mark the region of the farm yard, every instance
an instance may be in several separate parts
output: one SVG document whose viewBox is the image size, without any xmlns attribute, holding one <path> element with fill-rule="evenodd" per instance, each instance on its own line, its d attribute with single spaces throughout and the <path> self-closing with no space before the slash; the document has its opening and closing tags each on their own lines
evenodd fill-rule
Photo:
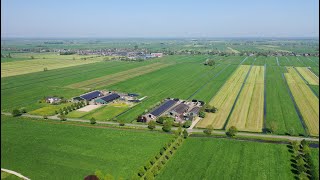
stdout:
<svg viewBox="0 0 320 180">
<path fill-rule="evenodd" d="M 291 156 L 286 145 L 239 141 L 233 140 L 218 139 L 208 138 L 192 137 L 186 140 L 184 144 L 168 163 L 166 166 L 156 178 L 160 180 L 175 179 L 244 179 L 293 179 L 294 175 L 291 171 Z M 183 163 L 183 168 L 180 167 Z"/>
<path fill-rule="evenodd" d="M 80 179 L 98 170 L 112 174 L 116 178 L 130 178 L 140 166 L 144 165 L 146 161 L 157 153 L 160 148 L 172 138 L 172 135 L 133 130 L 120 130 L 107 128 L 96 128 L 92 126 L 80 126 L 67 124 L 56 122 L 41 121 L 27 118 L 16 118 L 5 116 L 1 116 L 1 167 L 14 170 L 32 179 L 64 179 L 68 176 L 68 179 Z"/>
</svg>

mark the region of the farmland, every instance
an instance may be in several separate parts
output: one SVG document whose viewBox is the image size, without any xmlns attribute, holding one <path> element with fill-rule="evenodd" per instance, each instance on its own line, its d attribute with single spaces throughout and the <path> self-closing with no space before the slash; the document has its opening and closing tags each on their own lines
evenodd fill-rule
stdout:
<svg viewBox="0 0 320 180">
<path fill-rule="evenodd" d="M 314 136 L 319 136 L 319 100 L 313 93 L 308 86 L 304 83 L 303 79 L 299 76 L 298 72 L 293 68 L 289 67 L 287 67 L 288 73 L 285 73 L 285 76 L 296 103 L 299 108 L 300 111 L 307 126 L 309 133 Z"/>
<path fill-rule="evenodd" d="M 94 173 L 96 170 L 100 170 L 106 174 L 109 173 L 118 179 L 119 177 L 126 178 L 130 178 L 134 172 L 155 154 L 171 137 L 170 135 L 130 130 L 120 130 L 88 127 L 71 125 L 23 118 L 16 118 L 1 116 L 1 167 L 17 171 L 32 179 L 65 179 L 66 176 L 69 179 L 83 179 L 84 176 Z"/>
<path fill-rule="evenodd" d="M 264 104 L 264 66 L 253 66 L 251 69 L 247 79 L 241 91 L 227 125 L 227 129 L 232 126 L 235 126 L 238 130 L 243 131 L 262 132 L 263 122 L 264 116 L 263 118 Z"/>
<path fill-rule="evenodd" d="M 301 75 L 308 83 L 308 84 L 313 85 L 318 85 L 319 87 L 319 78 L 307 68 L 303 67 L 296 67 L 296 69 Z"/>
<path fill-rule="evenodd" d="M 273 127 L 273 131 L 278 134 L 294 134 L 296 135 L 301 134 L 305 134 L 299 118 L 298 114 L 295 109 L 293 100 L 291 99 L 289 91 L 291 91 L 287 87 L 286 82 L 282 75 L 285 71 L 285 67 L 275 66 L 267 66 L 266 73 L 266 124 L 267 128 L 272 129 Z"/>
<path fill-rule="evenodd" d="M 269 144 L 265 143 L 249 142 L 245 142 L 230 140 L 207 138 L 189 138 L 184 143 L 184 144 L 168 163 L 156 179 L 227 179 L 293 179 L 294 175 L 291 171 L 292 167 L 290 162 L 291 156 L 286 145 Z M 184 168 L 180 168 L 182 164 Z"/>
<path fill-rule="evenodd" d="M 216 95 L 210 100 L 209 104 L 214 106 L 218 108 L 218 112 L 214 113 L 208 113 L 204 119 L 197 124 L 197 127 L 204 128 L 205 128 L 209 125 L 211 125 L 216 129 L 222 129 L 228 116 L 231 110 L 233 104 L 247 75 L 248 71 L 249 73 L 250 66 L 245 65 L 241 65 L 224 84 Z"/>
</svg>

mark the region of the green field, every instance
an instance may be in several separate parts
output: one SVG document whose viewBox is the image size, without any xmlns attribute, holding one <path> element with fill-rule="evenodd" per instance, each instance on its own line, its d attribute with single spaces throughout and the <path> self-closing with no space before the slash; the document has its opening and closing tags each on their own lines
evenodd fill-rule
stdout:
<svg viewBox="0 0 320 180">
<path fill-rule="evenodd" d="M 290 160 L 291 156 L 286 145 L 269 144 L 265 143 L 247 142 L 231 140 L 208 138 L 189 138 L 184 143 L 184 144 L 171 159 L 156 179 L 161 179 L 165 180 L 172 179 L 241 179 L 245 180 L 250 179 L 293 179 L 294 175 L 291 171 L 291 164 Z"/>
<path fill-rule="evenodd" d="M 34 115 L 43 115 L 41 116 L 45 115 L 50 116 L 57 114 L 54 112 L 59 111 L 59 109 L 63 109 L 63 108 L 71 105 L 73 103 L 65 103 L 57 105 L 53 105 L 46 103 L 42 103 L 43 107 L 40 108 L 33 111 L 27 113 Z"/>
<path fill-rule="evenodd" d="M 297 113 L 294 107 L 293 101 L 290 96 L 288 89 L 282 75 L 285 71 L 284 67 L 272 66 L 267 66 L 266 73 L 266 117 L 267 127 L 270 128 L 270 126 L 275 126 L 275 133 L 279 134 L 283 134 L 291 132 L 296 135 L 300 134 L 304 134 L 304 130 L 300 121 Z"/>
<path fill-rule="evenodd" d="M 105 173 L 109 173 L 118 179 L 119 177 L 130 178 L 140 166 L 144 165 L 149 158 L 153 157 L 159 150 L 172 136 L 164 134 L 133 130 L 119 130 L 108 128 L 99 128 L 87 127 L 64 124 L 59 122 L 35 120 L 23 118 L 14 118 L 6 116 L 1 116 L 1 167 L 16 171 L 31 179 L 83 179 L 84 176 L 94 173 L 97 169 Z"/>
<path fill-rule="evenodd" d="M 313 162 L 314 166 L 315 164 L 316 169 L 316 173 L 318 178 L 319 178 L 319 148 L 314 148 L 312 149 L 311 150 L 311 154 Z"/>
</svg>

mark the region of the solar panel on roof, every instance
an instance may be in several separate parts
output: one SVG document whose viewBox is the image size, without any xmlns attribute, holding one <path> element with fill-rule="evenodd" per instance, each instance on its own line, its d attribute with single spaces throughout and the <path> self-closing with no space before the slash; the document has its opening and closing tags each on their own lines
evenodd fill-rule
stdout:
<svg viewBox="0 0 320 180">
<path fill-rule="evenodd" d="M 80 96 L 82 98 L 86 100 L 90 100 L 98 97 L 102 94 L 101 93 L 100 91 L 94 91 Z"/>
<path fill-rule="evenodd" d="M 171 107 L 177 102 L 173 100 L 168 100 L 159 107 L 150 113 L 153 114 L 151 115 L 158 116 L 162 114 L 162 113 Z"/>
<path fill-rule="evenodd" d="M 114 94 L 111 94 L 107 96 L 100 98 L 103 100 L 107 102 L 113 101 L 114 100 L 119 98 L 121 97 L 117 94 L 113 93 Z"/>
</svg>

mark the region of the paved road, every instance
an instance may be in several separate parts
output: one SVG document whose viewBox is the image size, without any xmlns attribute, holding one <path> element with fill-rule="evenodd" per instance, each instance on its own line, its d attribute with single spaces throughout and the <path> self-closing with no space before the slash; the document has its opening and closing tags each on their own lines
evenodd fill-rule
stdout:
<svg viewBox="0 0 320 180">
<path fill-rule="evenodd" d="M 253 133 L 238 132 L 237 134 L 241 136 L 248 137 L 264 138 L 281 139 L 294 140 L 298 140 L 300 141 L 304 139 L 306 140 L 319 142 L 319 138 L 312 138 L 292 136 L 278 135 L 265 134 Z M 125 123 L 125 126 L 133 127 L 146 128 L 149 126 L 145 124 L 139 124 Z M 67 118 L 67 121 L 75 122 L 79 122 L 90 123 L 90 120 L 78 119 L 71 118 Z M 102 124 L 117 125 L 120 123 L 108 121 L 96 121 L 97 124 Z M 43 116 L 26 114 L 21 115 L 24 117 L 39 118 L 43 118 Z M 197 132 L 203 132 L 203 130 L 201 129 L 188 129 L 186 130 L 190 133 Z M 224 135 L 226 133 L 222 131 L 213 131 L 212 134 L 220 135 Z M 56 116 L 48 116 L 48 119 L 57 120 L 61 120 Z M 11 115 L 11 113 L 6 113 L 2 112 L 2 114 L 7 115 Z M 156 129 L 160 129 L 163 127 L 161 126 L 156 126 Z M 176 127 L 172 127 L 172 130 L 176 130 L 178 128 Z"/>
</svg>

